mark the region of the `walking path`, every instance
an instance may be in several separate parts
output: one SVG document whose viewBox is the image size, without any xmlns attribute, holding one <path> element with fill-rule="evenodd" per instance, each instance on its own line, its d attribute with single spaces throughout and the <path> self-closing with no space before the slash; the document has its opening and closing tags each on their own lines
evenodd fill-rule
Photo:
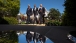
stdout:
<svg viewBox="0 0 76 43">
<path fill-rule="evenodd" d="M 45 24 L 17 24 L 20 25 L 28 25 L 39 26 L 45 26 Z"/>
</svg>

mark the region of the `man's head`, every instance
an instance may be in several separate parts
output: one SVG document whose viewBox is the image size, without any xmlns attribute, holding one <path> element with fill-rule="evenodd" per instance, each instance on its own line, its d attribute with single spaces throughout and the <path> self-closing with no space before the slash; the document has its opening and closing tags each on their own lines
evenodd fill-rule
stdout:
<svg viewBox="0 0 76 43">
<path fill-rule="evenodd" d="M 30 8 L 30 4 L 28 4 L 28 8 Z"/>
<path fill-rule="evenodd" d="M 42 7 L 42 4 L 40 4 L 40 7 Z"/>
<path fill-rule="evenodd" d="M 36 7 L 36 4 L 34 4 L 34 7 Z"/>
</svg>

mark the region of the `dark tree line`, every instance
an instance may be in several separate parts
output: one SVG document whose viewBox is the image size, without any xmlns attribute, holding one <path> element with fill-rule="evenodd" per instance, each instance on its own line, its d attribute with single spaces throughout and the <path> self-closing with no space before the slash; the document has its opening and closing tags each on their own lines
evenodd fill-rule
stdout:
<svg viewBox="0 0 76 43">
<path fill-rule="evenodd" d="M 75 6 L 76 2 L 75 0 L 65 0 L 64 4 L 65 8 L 65 9 L 62 21 L 63 21 L 62 24 L 66 26 L 76 26 L 76 11 L 75 13 L 76 7 L 75 8 L 76 4 Z"/>
</svg>

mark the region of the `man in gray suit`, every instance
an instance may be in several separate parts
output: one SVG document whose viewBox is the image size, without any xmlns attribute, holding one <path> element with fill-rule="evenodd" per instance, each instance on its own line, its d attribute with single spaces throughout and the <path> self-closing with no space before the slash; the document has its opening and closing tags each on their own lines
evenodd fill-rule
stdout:
<svg viewBox="0 0 76 43">
<path fill-rule="evenodd" d="M 27 16 L 27 23 L 31 23 L 31 21 L 30 17 L 32 14 L 32 7 L 31 9 L 29 4 L 26 12 Z"/>
<path fill-rule="evenodd" d="M 42 5 L 41 3 L 39 8 L 40 20 L 40 24 L 45 22 L 44 18 L 45 14 L 45 9 Z"/>
</svg>

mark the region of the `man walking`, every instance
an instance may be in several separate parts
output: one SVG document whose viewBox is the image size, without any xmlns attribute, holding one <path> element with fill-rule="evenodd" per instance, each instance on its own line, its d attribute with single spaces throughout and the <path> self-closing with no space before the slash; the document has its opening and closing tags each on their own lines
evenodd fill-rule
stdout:
<svg viewBox="0 0 76 43">
<path fill-rule="evenodd" d="M 40 24 L 45 22 L 44 19 L 45 13 L 45 9 L 42 5 L 41 3 L 39 8 L 40 20 Z"/>
<path fill-rule="evenodd" d="M 31 9 L 29 4 L 26 12 L 27 16 L 27 23 L 31 23 L 31 21 L 30 17 L 32 14 L 32 7 Z"/>
<path fill-rule="evenodd" d="M 36 5 L 35 3 L 33 10 L 34 16 L 34 24 L 35 22 L 38 23 L 36 15 L 37 17 L 38 13 L 38 7 L 37 9 Z"/>
<path fill-rule="evenodd" d="M 17 15 L 18 23 L 21 24 L 21 22 L 22 22 L 20 13 Z"/>
</svg>

